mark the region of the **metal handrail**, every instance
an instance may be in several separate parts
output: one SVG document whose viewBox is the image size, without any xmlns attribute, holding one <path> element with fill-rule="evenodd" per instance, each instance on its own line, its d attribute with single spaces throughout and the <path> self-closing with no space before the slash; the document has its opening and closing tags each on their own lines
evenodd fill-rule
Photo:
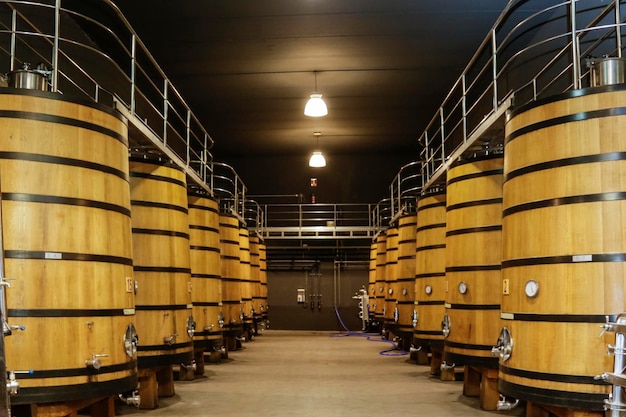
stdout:
<svg viewBox="0 0 626 417">
<path fill-rule="evenodd" d="M 484 123 L 494 123 L 492 116 L 500 114 L 501 107 L 510 105 L 508 98 L 515 97 L 515 105 L 521 105 L 539 98 L 584 86 L 589 84 L 589 72 L 582 68 L 583 56 L 622 56 L 621 28 L 625 24 L 621 17 L 619 6 L 625 2 L 617 0 L 581 10 L 577 10 L 577 0 L 567 0 L 548 6 L 537 0 L 510 0 L 506 7 L 444 99 L 418 140 L 423 149 L 420 153 L 420 158 L 424 163 L 424 190 L 440 181 L 451 157 L 468 146 L 468 141 L 476 140 L 475 133 L 484 131 Z M 561 19 L 568 23 L 555 35 L 553 25 Z M 529 33 L 535 38 L 518 46 Z M 580 46 L 582 41 L 587 42 L 584 55 L 581 55 Z M 604 22 L 613 13 L 615 20 L 611 23 Z M 597 12 L 591 18 L 584 16 L 591 12 Z M 579 27 L 576 22 L 587 22 Z M 523 74 L 518 70 L 524 64 Z M 396 190 L 396 195 L 403 192 Z"/>
<path fill-rule="evenodd" d="M 177 89 L 171 82 L 120 10 L 111 0 L 101 0 L 100 4 L 105 10 L 105 18 L 100 10 L 92 11 L 81 8 L 80 2 L 75 6 L 65 7 L 61 0 L 50 2 L 42 0 L 0 0 L 0 35 L 9 37 L 11 49 L 0 48 L 0 63 L 3 58 L 9 70 L 13 70 L 24 63 L 36 58 L 51 68 L 50 89 L 54 92 L 81 96 L 98 103 L 110 104 L 114 102 L 125 107 L 132 118 L 131 123 L 138 123 L 156 136 L 163 146 L 171 151 L 180 166 L 193 172 L 207 185 L 210 181 L 212 156 L 210 150 L 213 145 L 213 140 Z M 83 32 L 88 33 L 88 40 L 80 36 Z"/>
</svg>

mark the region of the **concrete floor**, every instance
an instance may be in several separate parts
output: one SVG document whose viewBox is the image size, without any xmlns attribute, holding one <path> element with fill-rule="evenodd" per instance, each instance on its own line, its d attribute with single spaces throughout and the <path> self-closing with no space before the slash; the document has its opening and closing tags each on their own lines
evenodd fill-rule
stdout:
<svg viewBox="0 0 626 417">
<path fill-rule="evenodd" d="M 429 376 L 429 369 L 409 360 L 408 356 L 383 356 L 378 353 L 390 348 L 388 343 L 369 341 L 363 337 L 333 337 L 331 332 L 289 331 L 267 330 L 253 341 L 245 343 L 242 350 L 231 352 L 228 359 L 219 364 L 207 364 L 205 375 L 194 380 L 176 383 L 176 396 L 169 398 L 161 398 L 159 408 L 152 410 L 139 410 L 124 406 L 120 413 L 125 416 L 139 415 L 176 417 L 213 416 L 333 416 L 376 417 L 410 415 L 425 417 L 523 415 L 521 409 L 505 413 L 481 411 L 478 405 L 478 398 L 467 398 L 462 395 L 462 382 L 442 382 Z"/>
</svg>

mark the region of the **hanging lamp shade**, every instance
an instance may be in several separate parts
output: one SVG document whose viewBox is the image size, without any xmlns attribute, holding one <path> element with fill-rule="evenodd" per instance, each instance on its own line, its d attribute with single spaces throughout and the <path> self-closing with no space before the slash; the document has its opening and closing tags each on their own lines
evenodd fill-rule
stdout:
<svg viewBox="0 0 626 417">
<path fill-rule="evenodd" d="M 326 104 L 322 98 L 322 94 L 318 93 L 312 93 L 310 98 L 306 104 L 304 111 L 304 115 L 311 117 L 320 117 L 328 115 L 328 110 Z"/>
<path fill-rule="evenodd" d="M 312 167 L 318 168 L 319 167 L 325 167 L 326 165 L 326 161 L 321 151 L 314 151 L 309 160 L 309 166 Z"/>
</svg>

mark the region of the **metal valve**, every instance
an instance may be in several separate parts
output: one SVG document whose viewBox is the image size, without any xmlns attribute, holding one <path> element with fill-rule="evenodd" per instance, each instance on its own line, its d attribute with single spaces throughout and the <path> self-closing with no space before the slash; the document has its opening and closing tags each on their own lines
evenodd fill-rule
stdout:
<svg viewBox="0 0 626 417">
<path fill-rule="evenodd" d="M 98 370 L 101 368 L 102 364 L 100 358 L 103 357 L 107 357 L 110 355 L 106 354 L 93 354 L 91 359 L 89 359 L 85 360 L 85 362 L 86 366 L 94 369 Z"/>
<path fill-rule="evenodd" d="M 165 336 L 163 339 L 164 344 L 171 345 L 175 344 L 176 343 L 176 339 L 178 335 L 179 334 L 172 334 L 168 336 Z"/>
<path fill-rule="evenodd" d="M 7 392 L 12 396 L 17 395 L 19 390 L 20 385 L 16 378 L 16 374 L 27 374 L 31 375 L 35 373 L 32 369 L 27 371 L 9 371 L 7 379 L 6 388 L 7 386 Z"/>
<path fill-rule="evenodd" d="M 418 323 L 419 317 L 419 315 L 415 309 L 413 312 L 412 319 L 412 323 L 414 328 L 416 328 Z"/>
<path fill-rule="evenodd" d="M 447 364 L 447 362 L 445 361 L 443 361 L 440 367 L 440 368 L 442 371 L 446 371 L 454 369 L 456 365 L 454 363 L 452 364 Z"/>
<path fill-rule="evenodd" d="M 449 337 L 451 324 L 449 317 L 447 313 L 446 315 L 445 313 L 444 318 L 441 324 L 442 332 L 445 338 Z"/>
<path fill-rule="evenodd" d="M 204 327 L 203 329 L 205 332 L 209 332 L 212 331 L 215 326 L 214 324 L 210 324 L 210 325 Z"/>
<path fill-rule="evenodd" d="M 140 405 L 140 397 L 138 393 L 138 391 L 134 390 L 128 397 L 124 397 L 124 395 L 122 394 L 118 394 L 118 398 L 124 403 L 131 406 L 139 407 Z"/>
<path fill-rule="evenodd" d="M 416 353 L 421 351 L 422 350 L 422 346 L 417 347 L 417 348 L 413 345 L 411 345 L 410 349 L 410 353 Z"/>
<path fill-rule="evenodd" d="M 190 369 L 194 371 L 198 370 L 197 369 L 197 365 L 195 360 L 192 360 L 191 364 L 187 365 L 182 363 L 180 365 L 181 367 L 188 370 Z"/>
<path fill-rule="evenodd" d="M 507 327 L 503 327 L 498 339 L 496 346 L 492 348 L 492 355 L 497 357 L 498 355 L 504 363 L 509 359 L 512 353 L 513 344 L 513 340 L 510 332 Z"/>
</svg>

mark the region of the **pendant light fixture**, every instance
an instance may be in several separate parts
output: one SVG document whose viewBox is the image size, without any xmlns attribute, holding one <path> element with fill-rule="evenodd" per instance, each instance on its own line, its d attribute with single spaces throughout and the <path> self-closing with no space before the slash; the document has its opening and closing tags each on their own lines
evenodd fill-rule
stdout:
<svg viewBox="0 0 626 417">
<path fill-rule="evenodd" d="M 309 96 L 311 97 L 306 104 L 304 111 L 304 115 L 311 117 L 318 117 L 327 116 L 328 112 L 326 104 L 322 98 L 322 94 L 318 92 L 317 87 L 317 71 L 314 71 L 315 83 L 315 92 Z"/>
<path fill-rule="evenodd" d="M 326 166 L 326 162 L 325 158 L 322 153 L 319 149 L 319 137 L 321 136 L 321 132 L 314 132 L 314 136 L 316 136 L 317 140 L 317 149 L 319 150 L 314 151 L 309 160 L 309 166 L 312 167 L 317 168 L 324 167 Z"/>
</svg>

